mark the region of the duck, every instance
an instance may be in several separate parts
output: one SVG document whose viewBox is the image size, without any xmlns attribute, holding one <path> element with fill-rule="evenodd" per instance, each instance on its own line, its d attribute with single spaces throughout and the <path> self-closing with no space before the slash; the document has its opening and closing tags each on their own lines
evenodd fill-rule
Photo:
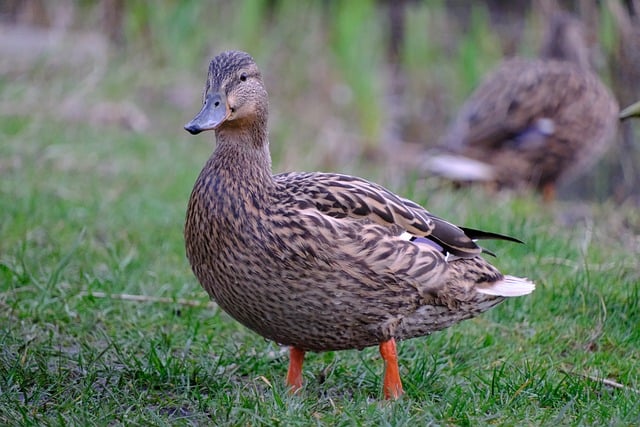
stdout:
<svg viewBox="0 0 640 427">
<path fill-rule="evenodd" d="M 538 190 L 547 202 L 554 200 L 558 186 L 572 181 L 593 166 L 609 147 L 616 133 L 619 108 L 616 99 L 590 68 L 584 26 L 580 20 L 566 12 L 557 11 L 550 17 L 539 58 L 514 57 L 504 61 L 480 83 L 463 105 L 443 137 L 438 151 L 427 153 L 423 168 L 429 173 L 460 183 L 482 182 L 495 189 Z"/>
<path fill-rule="evenodd" d="M 399 373 L 396 341 L 427 335 L 484 312 L 507 298 L 530 294 L 536 286 L 530 279 L 504 275 L 481 256 L 483 250 L 477 239 L 519 240 L 508 236 L 457 226 L 431 213 L 418 204 L 363 178 L 330 172 L 293 172 L 272 174 L 267 125 L 268 95 L 256 61 L 247 52 L 227 51 L 216 55 L 209 65 L 201 111 L 183 127 L 192 134 L 213 130 L 217 145 L 196 180 L 188 202 L 184 231 L 186 254 L 195 277 L 217 305 L 237 321 L 267 339 L 290 348 L 286 385 L 294 393 L 303 386 L 302 370 L 305 353 L 357 349 L 378 345 L 384 364 L 383 392 L 386 399 L 396 399 L 404 393 Z"/>
<path fill-rule="evenodd" d="M 640 96 L 640 4 L 636 1 L 607 1 L 606 5 L 613 20 L 614 44 L 608 55 L 609 73 L 614 94 L 621 105 L 627 105 L 637 100 Z M 633 123 L 623 121 L 620 125 L 619 139 L 615 153 L 615 162 L 610 173 L 611 179 L 615 184 L 613 188 L 616 202 L 621 202 L 631 199 L 639 200 L 640 196 L 637 183 L 640 182 L 640 147 Z M 625 113 L 626 109 L 620 112 L 622 117 Z"/>
</svg>

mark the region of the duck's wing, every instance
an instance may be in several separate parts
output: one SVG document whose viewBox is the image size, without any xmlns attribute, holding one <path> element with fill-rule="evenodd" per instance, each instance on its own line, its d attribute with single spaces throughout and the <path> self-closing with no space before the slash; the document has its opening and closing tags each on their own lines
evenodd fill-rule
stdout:
<svg viewBox="0 0 640 427">
<path fill-rule="evenodd" d="M 559 125 L 558 121 L 574 105 L 580 105 L 580 100 L 588 96 L 585 92 L 588 72 L 571 63 L 566 62 L 516 58 L 506 61 L 484 80 L 465 103 L 444 141 L 449 148 L 458 149 L 465 147 L 472 147 L 484 150 L 502 149 L 509 145 L 513 148 L 528 149 L 540 149 L 547 137 L 554 134 Z"/>
<path fill-rule="evenodd" d="M 472 257 L 481 253 L 482 249 L 475 242 L 474 234 L 469 235 L 465 230 L 432 214 L 416 203 L 398 196 L 381 186 L 363 179 L 347 175 L 328 173 L 289 173 L 275 176 L 276 182 L 281 184 L 282 190 L 278 191 L 279 205 L 301 209 L 312 209 L 323 215 L 337 219 L 344 218 L 357 219 L 378 224 L 393 230 L 398 237 L 404 233 L 404 240 L 416 238 L 425 239 L 446 253 L 461 257 Z"/>
<path fill-rule="evenodd" d="M 268 216 L 277 226 L 269 228 L 278 235 L 284 249 L 281 263 L 294 252 L 296 259 L 309 260 L 307 268 L 321 270 L 326 267 L 332 271 L 325 276 L 340 275 L 340 289 L 359 292 L 364 288 L 367 300 L 378 301 L 398 316 L 409 315 L 427 301 L 437 304 L 447 304 L 444 300 L 466 299 L 478 292 L 496 296 L 508 296 L 531 292 L 532 282 L 504 275 L 478 255 L 484 250 L 475 243 L 476 239 L 494 239 L 517 240 L 503 235 L 461 228 L 433 215 L 414 202 L 399 197 L 383 187 L 362 179 L 345 175 L 326 173 L 289 173 L 275 176 L 277 213 Z M 507 287 L 510 293 L 495 286 Z M 335 278 L 326 280 L 335 284 Z"/>
</svg>

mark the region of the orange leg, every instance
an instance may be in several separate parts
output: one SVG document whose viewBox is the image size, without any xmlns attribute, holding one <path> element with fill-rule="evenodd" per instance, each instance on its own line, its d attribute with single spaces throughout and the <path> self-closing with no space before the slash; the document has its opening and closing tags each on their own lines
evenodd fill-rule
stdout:
<svg viewBox="0 0 640 427">
<path fill-rule="evenodd" d="M 399 372 L 396 345 L 394 338 L 381 343 L 379 347 L 380 353 L 385 363 L 385 370 L 383 388 L 384 395 L 386 399 L 398 399 L 403 394 L 403 390 Z"/>
<path fill-rule="evenodd" d="M 555 185 L 552 183 L 548 183 L 543 186 L 542 191 L 543 201 L 546 203 L 550 203 L 554 201 L 555 199 Z"/>
<path fill-rule="evenodd" d="M 298 348 L 294 347 L 290 347 L 290 361 L 287 376 L 287 384 L 290 388 L 292 393 L 294 393 L 302 387 L 303 378 L 302 375 L 302 370 L 305 352 Z"/>
</svg>

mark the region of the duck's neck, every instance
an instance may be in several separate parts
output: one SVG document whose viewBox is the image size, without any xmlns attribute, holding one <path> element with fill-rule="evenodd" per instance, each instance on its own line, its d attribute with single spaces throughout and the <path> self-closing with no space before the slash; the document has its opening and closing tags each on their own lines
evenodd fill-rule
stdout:
<svg viewBox="0 0 640 427">
<path fill-rule="evenodd" d="M 273 182 L 268 137 L 265 125 L 259 126 L 227 126 L 216 130 L 216 148 L 205 168 L 210 168 L 210 170 L 221 178 L 229 178 L 233 183 L 234 187 L 246 185 L 251 187 L 257 184 L 268 187 Z"/>
</svg>

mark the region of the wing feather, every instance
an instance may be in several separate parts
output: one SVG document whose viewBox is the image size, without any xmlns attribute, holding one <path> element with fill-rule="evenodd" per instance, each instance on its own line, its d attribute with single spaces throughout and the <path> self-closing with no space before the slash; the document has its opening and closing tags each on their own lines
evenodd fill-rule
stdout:
<svg viewBox="0 0 640 427">
<path fill-rule="evenodd" d="M 461 257 L 471 257 L 479 254 L 483 251 L 474 241 L 473 237 L 466 234 L 465 230 L 434 215 L 413 201 L 399 197 L 382 186 L 360 178 L 339 174 L 315 172 L 317 173 L 287 174 L 276 175 L 276 182 L 283 182 L 282 188 L 286 188 L 286 192 L 280 192 L 281 196 L 286 197 L 299 208 L 304 207 L 313 207 L 323 214 L 335 218 L 351 217 L 357 219 L 365 219 L 387 227 L 397 228 L 397 235 L 404 231 L 418 237 L 424 237 L 435 241 L 448 252 Z"/>
</svg>

